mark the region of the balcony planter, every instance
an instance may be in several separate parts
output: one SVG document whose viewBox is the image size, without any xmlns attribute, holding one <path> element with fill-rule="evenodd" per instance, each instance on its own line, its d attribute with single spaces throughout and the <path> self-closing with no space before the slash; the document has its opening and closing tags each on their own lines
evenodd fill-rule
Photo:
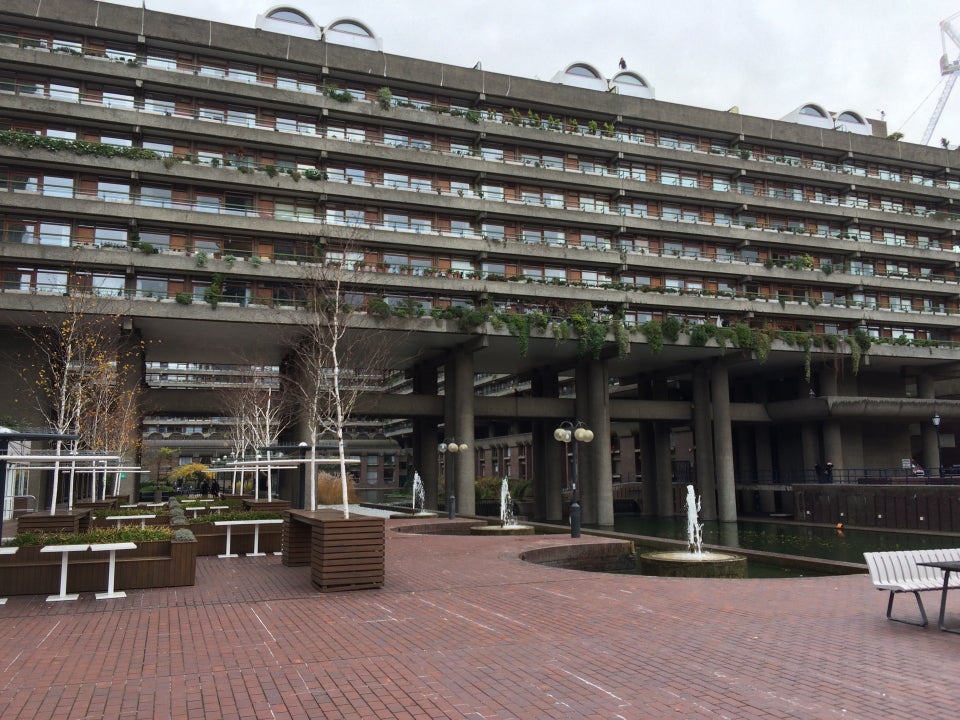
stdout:
<svg viewBox="0 0 960 720">
<path fill-rule="evenodd" d="M 121 590 L 195 585 L 196 541 L 157 541 L 137 542 L 137 549 L 116 551 L 115 589 Z M 15 554 L 0 556 L 0 586 L 6 596 L 49 594 L 59 592 L 61 557 L 60 553 L 40 553 L 41 546 L 21 546 Z M 71 593 L 103 591 L 107 587 L 108 565 L 108 553 L 86 551 L 69 554 L 67 591 Z"/>
</svg>

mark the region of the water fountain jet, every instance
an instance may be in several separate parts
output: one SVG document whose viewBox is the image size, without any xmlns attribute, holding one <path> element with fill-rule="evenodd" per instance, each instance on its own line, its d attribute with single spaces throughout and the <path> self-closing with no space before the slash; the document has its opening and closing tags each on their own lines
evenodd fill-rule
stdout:
<svg viewBox="0 0 960 720">
<path fill-rule="evenodd" d="M 687 537 L 688 545 L 686 550 L 644 552 L 640 557 L 642 574 L 669 577 L 746 577 L 747 562 L 744 556 L 724 552 L 710 551 L 702 551 L 702 526 L 697 515 L 702 507 L 693 485 L 687 485 L 686 505 L 687 509 Z"/>
</svg>

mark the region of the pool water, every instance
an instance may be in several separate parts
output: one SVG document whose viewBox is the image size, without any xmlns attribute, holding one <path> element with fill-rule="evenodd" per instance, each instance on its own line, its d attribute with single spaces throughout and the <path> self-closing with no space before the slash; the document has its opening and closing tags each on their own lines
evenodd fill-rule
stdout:
<svg viewBox="0 0 960 720">
<path fill-rule="evenodd" d="M 846 529 L 790 523 L 742 520 L 735 524 L 729 523 L 705 522 L 703 526 L 703 541 L 705 545 L 751 549 L 791 555 L 857 563 L 864 563 L 863 552 L 936 548 L 960 547 L 960 535 L 943 535 L 882 530 Z M 620 514 L 615 516 L 615 531 L 629 534 L 681 540 L 687 539 L 686 520 L 669 518 L 663 519 Z"/>
</svg>

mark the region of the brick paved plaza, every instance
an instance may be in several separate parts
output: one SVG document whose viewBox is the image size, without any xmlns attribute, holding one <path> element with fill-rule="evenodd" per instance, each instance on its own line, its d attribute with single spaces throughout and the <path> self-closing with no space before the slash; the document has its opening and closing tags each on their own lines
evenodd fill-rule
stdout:
<svg viewBox="0 0 960 720">
<path fill-rule="evenodd" d="M 936 630 L 937 593 L 924 595 L 934 624 L 924 629 L 885 620 L 886 595 L 873 589 L 866 575 L 782 580 L 689 580 L 588 573 L 531 565 L 516 559 L 522 549 L 576 541 L 564 536 L 490 537 L 397 534 L 389 530 L 406 521 L 388 521 L 386 583 L 382 590 L 321 594 L 311 587 L 308 568 L 285 568 L 278 557 L 198 560 L 196 587 L 128 592 L 127 599 L 96 601 L 89 592 L 73 603 L 47 603 L 42 596 L 12 597 L 0 610 L 0 718 L 263 718 L 464 718 L 479 719 L 604 718 L 956 718 L 959 711 L 948 687 L 960 674 L 960 637 Z M 913 598 L 898 597 L 894 611 L 916 612 Z M 960 623 L 960 606 L 947 620 Z"/>
</svg>

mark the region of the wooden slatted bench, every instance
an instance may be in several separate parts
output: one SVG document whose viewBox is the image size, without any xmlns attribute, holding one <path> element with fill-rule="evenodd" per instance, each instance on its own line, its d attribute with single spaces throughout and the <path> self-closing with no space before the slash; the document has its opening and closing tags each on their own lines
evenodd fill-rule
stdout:
<svg viewBox="0 0 960 720">
<path fill-rule="evenodd" d="M 880 590 L 890 591 L 886 614 L 887 618 L 894 621 L 923 626 L 929 623 L 919 592 L 943 590 L 943 573 L 940 569 L 917 565 L 922 562 L 951 561 L 960 561 L 960 548 L 901 551 L 869 552 L 864 554 L 873 584 Z M 905 592 L 913 593 L 917 601 L 921 617 L 921 623 L 891 616 L 894 595 Z M 949 584 L 950 589 L 960 587 L 960 576 L 954 575 Z"/>
</svg>

